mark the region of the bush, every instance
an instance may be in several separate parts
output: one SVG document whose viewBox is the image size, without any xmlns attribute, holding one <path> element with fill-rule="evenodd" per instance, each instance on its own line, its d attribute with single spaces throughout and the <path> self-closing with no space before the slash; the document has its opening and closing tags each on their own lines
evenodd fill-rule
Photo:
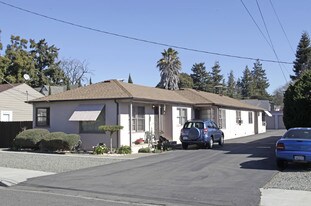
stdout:
<svg viewBox="0 0 311 206">
<path fill-rule="evenodd" d="M 80 136 L 77 134 L 67 134 L 65 137 L 65 141 L 67 141 L 69 146 L 69 150 L 71 150 L 71 151 L 75 149 L 79 144 L 80 140 Z"/>
<path fill-rule="evenodd" d="M 138 153 L 150 153 L 151 151 L 152 150 L 148 147 L 144 148 L 140 148 L 138 151 Z"/>
<path fill-rule="evenodd" d="M 93 152 L 95 154 L 101 154 L 108 153 L 109 152 L 109 148 L 104 144 L 100 144 L 100 145 L 95 146 Z"/>
<path fill-rule="evenodd" d="M 39 144 L 41 140 L 45 138 L 45 136 L 49 134 L 49 131 L 45 129 L 31 129 L 23 131 L 17 135 L 13 141 L 13 148 L 18 149 L 32 149 L 34 150 L 39 149 Z"/>
<path fill-rule="evenodd" d="M 48 134 L 45 138 L 41 140 L 40 145 L 40 150 L 43 151 L 55 151 L 59 150 L 66 151 L 70 151 L 74 149 L 79 143 L 80 139 L 80 136 L 76 134 L 68 134 L 61 132 L 55 132 Z"/>
<path fill-rule="evenodd" d="M 49 134 L 43 139 L 42 139 L 39 145 L 41 151 L 49 151 L 66 150 L 70 150 L 68 141 L 66 141 L 66 134 L 62 132 L 54 132 Z"/>
<path fill-rule="evenodd" d="M 121 147 L 117 149 L 117 153 L 120 154 L 131 154 L 132 153 L 131 148 L 130 146 L 121 146 Z"/>
</svg>

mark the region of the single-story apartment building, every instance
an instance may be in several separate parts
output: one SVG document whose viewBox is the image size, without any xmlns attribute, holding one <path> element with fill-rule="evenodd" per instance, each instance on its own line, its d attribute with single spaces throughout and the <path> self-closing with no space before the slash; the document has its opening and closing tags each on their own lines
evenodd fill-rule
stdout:
<svg viewBox="0 0 311 206">
<path fill-rule="evenodd" d="M 162 134 L 165 138 L 179 142 L 180 131 L 185 121 L 189 119 L 200 118 L 208 118 L 212 119 L 220 125 L 225 135 L 225 139 L 240 137 L 265 132 L 264 109 L 243 103 L 237 100 L 225 96 L 198 91 L 191 89 L 185 89 L 174 91 L 126 83 L 116 80 L 106 81 L 48 96 L 30 101 L 33 105 L 34 119 L 33 127 L 45 128 L 52 132 L 60 131 L 68 133 L 75 133 L 80 135 L 82 140 L 82 145 L 84 149 L 89 149 L 101 142 L 108 144 L 109 140 L 108 136 L 98 131 L 98 126 L 103 125 L 120 125 L 124 128 L 114 135 L 113 142 L 113 147 L 118 147 L 124 145 L 131 145 L 137 138 L 145 138 L 145 132 L 151 132 L 157 137 Z"/>
</svg>

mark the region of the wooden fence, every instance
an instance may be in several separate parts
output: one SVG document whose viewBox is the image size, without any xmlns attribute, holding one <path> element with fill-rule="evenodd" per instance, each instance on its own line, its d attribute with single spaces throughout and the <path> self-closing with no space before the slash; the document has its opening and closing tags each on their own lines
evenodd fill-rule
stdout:
<svg viewBox="0 0 311 206">
<path fill-rule="evenodd" d="M 0 148 L 8 148 L 12 146 L 13 140 L 20 132 L 26 129 L 31 129 L 32 127 L 32 121 L 24 121 L 22 122 L 0 122 Z"/>
</svg>

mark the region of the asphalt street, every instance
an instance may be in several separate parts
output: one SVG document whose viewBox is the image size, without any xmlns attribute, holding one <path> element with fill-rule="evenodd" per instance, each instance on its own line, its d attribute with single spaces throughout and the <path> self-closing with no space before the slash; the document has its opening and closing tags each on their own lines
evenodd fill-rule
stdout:
<svg viewBox="0 0 311 206">
<path fill-rule="evenodd" d="M 177 150 L 155 155 L 100 166 L 35 178 L 9 188 L 1 188 L 1 198 L 5 205 L 21 205 L 20 203 L 32 203 L 23 205 L 40 205 L 47 203 L 46 205 L 123 205 L 247 205 L 260 205 L 260 190 L 277 172 L 276 170 L 273 147 L 282 132 L 276 131 L 268 136 L 263 134 L 226 141 L 224 148 L 216 145 L 213 150 L 190 148 L 186 150 Z M 3 195 L 7 198 L 2 199 Z"/>
</svg>

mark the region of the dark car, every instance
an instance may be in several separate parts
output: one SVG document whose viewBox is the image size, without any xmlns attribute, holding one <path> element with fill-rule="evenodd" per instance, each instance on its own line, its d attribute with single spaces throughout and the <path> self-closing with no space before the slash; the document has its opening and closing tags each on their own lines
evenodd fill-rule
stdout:
<svg viewBox="0 0 311 206">
<path fill-rule="evenodd" d="M 309 163 L 311 162 L 311 128 L 291 128 L 283 135 L 281 139 L 277 141 L 276 146 L 275 152 L 276 156 L 276 162 L 279 169 L 284 169 L 286 166 L 288 162 Z"/>
<path fill-rule="evenodd" d="M 204 148 L 209 148 L 210 150 L 213 146 L 214 142 L 218 142 L 219 146 L 224 144 L 224 134 L 219 128 L 216 123 L 211 120 L 188 120 L 184 125 L 182 130 L 181 131 L 180 140 L 182 143 L 182 147 L 183 149 L 187 149 L 189 144 L 190 145 L 195 144 L 200 146 Z"/>
</svg>

